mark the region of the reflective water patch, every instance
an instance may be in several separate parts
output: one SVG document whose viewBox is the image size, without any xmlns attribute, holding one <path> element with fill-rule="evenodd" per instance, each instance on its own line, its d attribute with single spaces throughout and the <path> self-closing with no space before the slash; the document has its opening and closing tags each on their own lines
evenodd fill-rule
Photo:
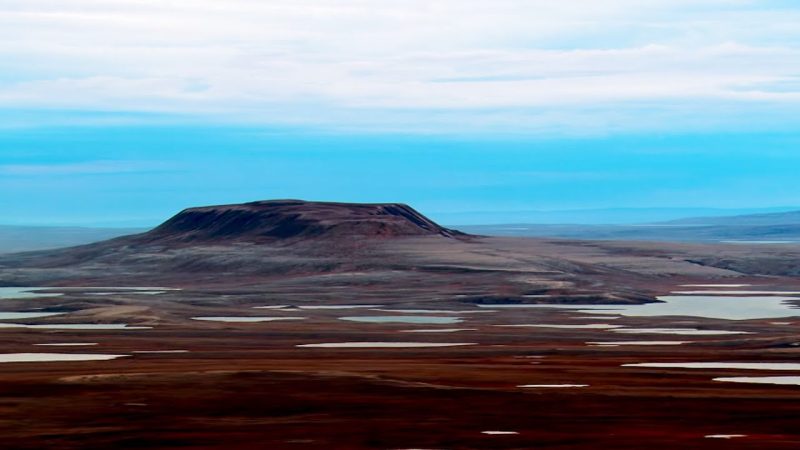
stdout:
<svg viewBox="0 0 800 450">
<path fill-rule="evenodd" d="M 446 347 L 463 346 L 478 345 L 474 343 L 433 343 L 411 342 L 343 342 L 339 343 L 328 343 L 300 344 L 296 347 L 317 348 L 427 348 Z"/>
<path fill-rule="evenodd" d="M 33 362 L 60 362 L 83 361 L 105 361 L 129 356 L 131 355 L 107 354 L 72 354 L 50 353 L 12 353 L 8 354 L 0 354 L 0 363 Z"/>
<path fill-rule="evenodd" d="M 253 323 L 277 321 L 298 320 L 306 319 L 306 317 L 230 317 L 220 316 L 218 317 L 192 317 L 192 320 L 217 322 L 240 323 Z"/>
</svg>

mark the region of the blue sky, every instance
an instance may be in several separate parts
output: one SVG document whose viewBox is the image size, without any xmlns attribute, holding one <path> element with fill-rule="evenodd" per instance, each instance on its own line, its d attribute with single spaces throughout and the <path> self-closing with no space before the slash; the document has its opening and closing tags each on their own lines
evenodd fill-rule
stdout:
<svg viewBox="0 0 800 450">
<path fill-rule="evenodd" d="M 717 207 L 738 211 L 800 206 L 800 151 L 800 28 L 800 6 L 788 1 L 705 0 L 600 0 L 591 2 L 535 0 L 459 1 L 326 0 L 278 1 L 145 0 L 7 0 L 0 3 L 0 224 L 151 225 L 186 206 L 276 198 L 408 203 L 446 223 L 504 222 L 548 219 L 534 211 L 672 207 L 675 215 Z"/>
</svg>

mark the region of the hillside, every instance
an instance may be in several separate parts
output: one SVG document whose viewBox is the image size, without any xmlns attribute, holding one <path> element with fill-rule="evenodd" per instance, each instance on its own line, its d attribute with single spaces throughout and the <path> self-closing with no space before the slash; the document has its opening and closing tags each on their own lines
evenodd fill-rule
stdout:
<svg viewBox="0 0 800 450">
<path fill-rule="evenodd" d="M 137 238 L 138 242 L 220 242 L 241 241 L 256 242 L 321 238 L 336 239 L 356 236 L 363 237 L 385 237 L 434 235 L 451 238 L 463 235 L 463 233 L 440 226 L 407 205 L 397 203 L 377 204 L 365 204 L 318 202 L 295 200 L 273 200 L 240 204 L 213 206 L 186 209 L 153 230 Z"/>
</svg>

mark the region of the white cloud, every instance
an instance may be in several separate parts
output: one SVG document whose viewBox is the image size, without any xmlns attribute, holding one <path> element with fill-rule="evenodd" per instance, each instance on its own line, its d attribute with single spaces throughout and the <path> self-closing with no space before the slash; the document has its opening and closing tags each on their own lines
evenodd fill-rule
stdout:
<svg viewBox="0 0 800 450">
<path fill-rule="evenodd" d="M 475 0 L 298 0 L 291 2 L 244 0 L 23 0 L 0 1 L 0 86 L 0 108 L 75 108 L 205 115 L 216 120 L 319 125 L 347 128 L 409 130 L 521 130 L 574 132 L 660 127 L 669 119 L 671 126 L 702 127 L 712 122 L 738 123 L 755 107 L 764 123 L 786 120 L 785 113 L 800 104 L 800 89 L 792 89 L 800 72 L 800 7 L 780 9 L 769 1 L 723 0 L 603 0 L 592 1 L 512 0 L 479 1 Z M 679 116 L 692 108 L 698 115 Z M 774 117 L 765 117 L 774 103 Z"/>
</svg>

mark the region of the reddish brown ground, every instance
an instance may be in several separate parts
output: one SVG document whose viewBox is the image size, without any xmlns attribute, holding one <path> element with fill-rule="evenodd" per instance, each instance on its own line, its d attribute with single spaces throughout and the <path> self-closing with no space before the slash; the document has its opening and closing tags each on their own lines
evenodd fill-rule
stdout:
<svg viewBox="0 0 800 450">
<path fill-rule="evenodd" d="M 339 316 L 389 314 L 363 310 L 272 311 L 251 309 L 259 305 L 382 304 L 388 307 L 475 310 L 480 302 L 539 302 L 541 293 L 558 302 L 640 302 L 688 283 L 750 283 L 775 289 L 797 289 L 798 249 L 497 239 L 463 241 L 440 238 L 415 238 L 368 245 L 347 242 L 343 250 L 310 243 L 301 254 L 294 248 L 245 245 L 223 247 L 139 248 L 101 245 L 47 255 L 0 258 L 0 278 L 6 282 L 55 285 L 164 284 L 185 289 L 152 296 L 129 294 L 93 296 L 78 292 L 55 298 L 1 301 L 3 312 L 45 308 L 70 314 L 25 323 L 125 323 L 152 326 L 151 330 L 91 331 L 1 328 L 1 352 L 121 353 L 132 356 L 110 362 L 0 363 L 0 447 L 6 449 L 505 449 L 800 449 L 800 387 L 738 384 L 711 381 L 720 376 L 796 375 L 792 372 L 631 368 L 621 364 L 668 361 L 753 361 L 800 362 L 800 319 L 732 321 L 677 317 L 617 319 L 608 323 L 633 327 L 685 327 L 745 331 L 753 334 L 720 336 L 625 335 L 602 330 L 507 328 L 495 325 L 535 323 L 573 324 L 599 322 L 572 318 L 587 314 L 533 309 L 500 309 L 493 313 L 461 314 L 465 322 L 452 325 L 377 324 L 345 322 Z M 477 343 L 469 347 L 425 349 L 298 349 L 297 344 L 344 341 L 405 341 Z M 306 316 L 304 321 L 233 324 L 193 321 L 190 317 L 227 315 Z M 590 347 L 586 341 L 629 340 L 691 340 L 694 344 L 665 347 Z M 580 389 L 521 389 L 518 384 L 590 384 Z M 420 328 L 472 328 L 476 331 L 434 334 L 400 332 Z M 100 342 L 96 347 L 35 347 L 33 343 Z M 187 349 L 182 354 L 137 354 L 133 351 Z M 705 439 L 709 434 L 745 434 L 737 439 Z M 484 435 L 491 430 L 519 432 L 515 435 Z"/>
<path fill-rule="evenodd" d="M 337 316 L 387 314 L 364 310 L 281 312 L 249 309 L 253 306 L 285 303 L 287 292 L 245 297 L 225 296 L 226 306 L 211 304 L 221 293 L 205 297 L 202 315 L 303 315 L 306 321 L 251 324 L 208 323 L 186 320 L 185 303 L 201 297 L 200 290 L 192 294 L 175 292 L 149 299 L 143 315 L 160 318 L 153 330 L 105 331 L 0 330 L 3 352 L 130 353 L 137 350 L 189 349 L 185 354 L 135 354 L 128 358 L 104 362 L 0 364 L 0 432 L 3 448 L 33 449 L 50 448 L 335 449 L 525 449 L 529 448 L 638 449 L 800 449 L 800 388 L 713 382 L 716 376 L 793 374 L 734 370 L 669 370 L 620 367 L 623 363 L 669 361 L 800 361 L 795 346 L 797 319 L 792 326 L 771 325 L 767 320 L 733 322 L 686 318 L 623 318 L 610 322 L 618 325 L 667 327 L 684 326 L 756 332 L 750 335 L 716 336 L 623 335 L 607 331 L 495 327 L 499 324 L 604 322 L 570 319 L 580 313 L 507 309 L 492 313 L 463 314 L 464 323 L 452 325 L 376 324 L 344 322 Z M 330 349 L 296 348 L 295 344 L 344 341 L 478 342 L 472 347 L 428 349 Z M 678 347 L 587 347 L 585 341 L 624 340 L 691 340 L 697 343 Z M 588 389 L 520 389 L 517 384 L 589 383 Z M 478 328 L 474 331 L 434 334 L 399 333 L 409 328 Z M 66 348 L 31 346 L 48 342 L 100 342 L 99 346 Z M 413 307 L 478 309 L 453 302 L 429 304 L 417 300 Z M 94 302 L 143 303 L 142 296 L 120 295 Z M 728 440 L 703 438 L 709 434 L 744 434 L 748 437 Z M 483 435 L 486 430 L 517 431 L 518 435 Z M 26 301 L 31 304 L 71 303 L 66 299 Z M 76 322 L 74 318 L 43 319 L 39 322 Z M 129 307 L 119 312 L 136 315 Z"/>
</svg>

